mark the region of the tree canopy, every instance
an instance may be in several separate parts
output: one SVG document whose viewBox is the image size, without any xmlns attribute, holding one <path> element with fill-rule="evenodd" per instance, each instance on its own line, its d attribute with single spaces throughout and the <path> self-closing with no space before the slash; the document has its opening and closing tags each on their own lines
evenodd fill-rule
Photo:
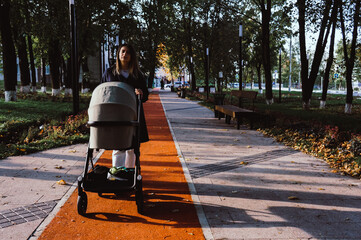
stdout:
<svg viewBox="0 0 361 240">
<path fill-rule="evenodd" d="M 134 45 L 139 55 L 142 70 L 148 77 L 148 84 L 151 88 L 157 67 L 166 66 L 172 77 L 177 77 L 185 68 L 192 77 L 192 89 L 204 84 L 206 70 L 209 66 L 209 77 L 211 85 L 217 81 L 218 73 L 222 71 L 224 84 L 236 82 L 242 69 L 242 78 L 247 82 L 259 81 L 259 89 L 264 78 L 266 88 L 266 98 L 269 103 L 273 102 L 272 89 L 273 82 L 272 73 L 277 68 L 279 48 L 283 53 L 283 66 L 294 62 L 300 66 L 303 102 L 307 103 L 311 97 L 314 86 L 326 58 L 333 25 L 337 30 L 344 29 L 344 43 L 342 47 L 349 49 L 342 53 L 346 58 L 343 64 L 348 67 L 348 74 L 353 73 L 353 68 L 360 69 L 360 33 L 359 0 L 321 0 L 317 1 L 305 0 L 241 0 L 126 0 L 122 1 L 108 0 L 75 0 L 76 19 L 78 42 L 79 66 L 86 63 L 86 59 L 98 51 L 99 46 L 105 46 L 109 49 L 110 57 L 114 57 L 116 40 L 128 42 Z M 53 81 L 53 88 L 59 88 L 61 74 L 60 70 L 64 69 L 70 54 L 69 4 L 61 0 L 1 0 L 2 18 L 10 16 L 2 21 L 1 44 L 3 63 L 6 74 L 5 78 L 7 89 L 13 89 L 14 82 L 11 67 L 15 64 L 11 56 L 15 53 L 22 62 L 22 86 L 30 83 L 29 64 L 40 66 L 43 61 L 49 65 Z M 310 53 L 306 41 L 309 31 L 318 36 L 314 51 Z M 291 46 L 299 51 L 294 51 L 291 61 L 288 55 L 288 41 L 292 37 L 299 40 Z M 240 23 L 243 25 L 242 50 L 241 55 L 238 31 Z M 206 62 L 206 49 L 209 49 L 209 62 Z M 26 61 L 30 55 L 34 56 L 30 63 Z M 348 59 L 353 60 L 354 64 L 348 63 Z M 82 65 L 83 69 L 87 69 L 87 65 Z M 166 53 L 167 57 L 160 58 Z"/>
</svg>

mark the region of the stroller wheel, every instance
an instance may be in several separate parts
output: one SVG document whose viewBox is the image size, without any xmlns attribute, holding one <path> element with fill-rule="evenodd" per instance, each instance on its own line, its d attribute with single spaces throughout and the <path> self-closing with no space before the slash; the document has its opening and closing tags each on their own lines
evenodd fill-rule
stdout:
<svg viewBox="0 0 361 240">
<path fill-rule="evenodd" d="M 142 214 L 144 209 L 143 208 L 143 203 L 144 201 L 143 196 L 142 185 L 142 181 L 138 181 L 137 186 L 136 192 L 135 195 L 136 200 L 137 208 L 138 213 Z"/>
<path fill-rule="evenodd" d="M 84 216 L 86 213 L 87 205 L 88 201 L 87 200 L 87 196 L 85 192 L 81 193 L 78 197 L 77 204 L 77 208 L 78 214 Z"/>
</svg>

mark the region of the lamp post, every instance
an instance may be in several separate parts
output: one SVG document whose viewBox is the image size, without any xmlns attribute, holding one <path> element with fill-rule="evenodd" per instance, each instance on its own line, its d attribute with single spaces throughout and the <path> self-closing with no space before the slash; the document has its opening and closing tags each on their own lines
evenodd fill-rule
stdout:
<svg viewBox="0 0 361 240">
<path fill-rule="evenodd" d="M 290 53 L 289 51 L 290 59 L 289 74 L 289 92 L 291 92 L 292 78 L 291 79 L 292 71 L 292 35 L 290 38 Z"/>
<path fill-rule="evenodd" d="M 219 77 L 217 87 L 219 89 L 217 89 L 219 93 L 222 93 L 222 84 L 221 84 L 223 76 L 223 72 L 221 70 L 219 73 Z"/>
<path fill-rule="evenodd" d="M 239 61 L 239 90 L 242 90 L 242 79 L 243 71 L 242 67 L 243 69 L 242 51 L 242 41 L 243 33 L 243 29 L 242 22 L 239 26 L 239 42 L 240 46 Z"/>
<path fill-rule="evenodd" d="M 209 94 L 209 48 L 206 48 L 206 82 L 205 80 L 206 84 L 206 97 L 208 100 Z"/>
<path fill-rule="evenodd" d="M 281 56 L 282 50 L 283 49 L 279 48 L 279 103 L 281 103 L 281 83 L 282 85 L 281 76 Z"/>
<path fill-rule="evenodd" d="M 70 30 L 71 46 L 71 75 L 72 83 L 73 103 L 73 113 L 76 114 L 79 112 L 79 100 L 78 81 L 77 60 L 77 43 L 76 28 L 75 13 L 74 0 L 69 0 L 69 8 L 70 20 L 70 24 L 71 32 Z"/>
<path fill-rule="evenodd" d="M 192 74 L 193 70 L 192 71 L 193 67 L 193 59 L 191 55 L 190 60 L 190 83 L 189 83 L 193 92 L 194 90 L 195 92 L 196 86 L 193 82 L 194 81 L 193 78 Z"/>
</svg>

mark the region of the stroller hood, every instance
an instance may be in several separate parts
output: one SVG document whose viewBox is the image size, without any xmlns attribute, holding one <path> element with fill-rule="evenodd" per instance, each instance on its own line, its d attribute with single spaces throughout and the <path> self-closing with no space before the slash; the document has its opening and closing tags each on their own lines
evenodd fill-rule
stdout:
<svg viewBox="0 0 361 240">
<path fill-rule="evenodd" d="M 94 89 L 91 99 L 88 111 L 89 121 L 91 122 L 96 121 L 105 122 L 110 121 L 114 122 L 119 121 L 133 121 L 137 119 L 137 105 L 136 96 L 134 92 L 134 88 L 125 83 L 119 82 L 107 82 L 101 84 Z M 131 147 L 134 131 L 134 126 L 103 126 L 90 127 L 90 148 L 109 149 L 126 149 Z"/>
</svg>

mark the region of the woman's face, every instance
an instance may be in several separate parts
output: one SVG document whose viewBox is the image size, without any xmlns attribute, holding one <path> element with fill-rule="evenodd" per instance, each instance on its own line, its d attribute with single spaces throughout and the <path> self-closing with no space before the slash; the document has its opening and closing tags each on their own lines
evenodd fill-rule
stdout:
<svg viewBox="0 0 361 240">
<path fill-rule="evenodd" d="M 131 55 L 130 54 L 129 48 L 125 46 L 124 46 L 120 49 L 119 54 L 119 58 L 122 63 L 129 63 L 131 59 Z"/>
</svg>

